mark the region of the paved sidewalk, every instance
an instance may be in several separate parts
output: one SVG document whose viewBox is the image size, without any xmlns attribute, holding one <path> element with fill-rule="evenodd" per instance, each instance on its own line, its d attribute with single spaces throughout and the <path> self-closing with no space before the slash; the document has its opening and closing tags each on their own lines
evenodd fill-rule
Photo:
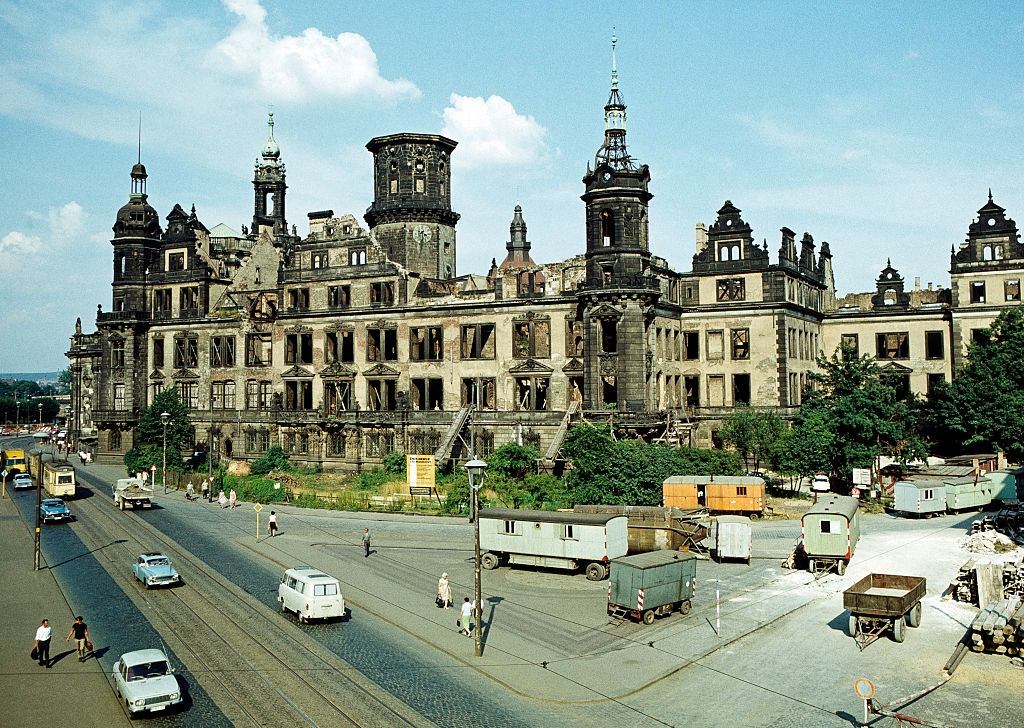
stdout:
<svg viewBox="0 0 1024 728">
<path fill-rule="evenodd" d="M 39 571 L 33 571 L 33 523 L 26 524 L 9 493 L 0 503 L 0 589 L 3 596 L 4 615 L 0 622 L 0 724 L 30 728 L 48 728 L 62 723 L 80 728 L 100 728 L 131 725 L 116 699 L 99 663 L 93 658 L 80 664 L 75 654 L 74 642 L 64 641 L 75 615 L 49 570 L 42 563 Z M 29 658 L 36 629 L 44 617 L 48 618 L 53 629 L 50 654 L 55 664 L 48 670 Z M 90 632 L 96 649 L 103 649 L 105 635 Z M 21 493 L 18 498 L 34 498 L 31 494 Z"/>
</svg>

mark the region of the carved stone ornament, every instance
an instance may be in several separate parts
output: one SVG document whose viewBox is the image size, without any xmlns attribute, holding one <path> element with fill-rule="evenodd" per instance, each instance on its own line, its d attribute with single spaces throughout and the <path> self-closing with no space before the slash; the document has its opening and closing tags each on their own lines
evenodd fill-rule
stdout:
<svg viewBox="0 0 1024 728">
<path fill-rule="evenodd" d="M 297 378 L 312 378 L 314 373 L 302 367 L 295 365 L 281 374 L 281 378 L 288 378 L 292 379 Z"/>
</svg>

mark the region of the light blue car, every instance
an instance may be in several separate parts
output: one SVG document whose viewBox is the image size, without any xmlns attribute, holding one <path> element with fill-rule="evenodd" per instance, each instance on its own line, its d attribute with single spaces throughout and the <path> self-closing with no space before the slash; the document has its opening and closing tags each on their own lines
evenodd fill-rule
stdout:
<svg viewBox="0 0 1024 728">
<path fill-rule="evenodd" d="M 161 553 L 155 552 L 148 552 L 140 555 L 132 568 L 134 576 L 148 589 L 157 586 L 165 586 L 180 583 L 180 576 L 172 565 L 168 557 Z"/>
<path fill-rule="evenodd" d="M 67 521 L 72 519 L 72 515 L 70 510 L 62 499 L 58 498 L 48 498 L 42 500 L 40 504 L 40 514 L 42 522 L 54 522 Z"/>
<path fill-rule="evenodd" d="M 180 703 L 182 699 L 178 682 L 164 652 L 158 649 L 145 649 L 123 654 L 115 664 L 112 673 L 112 678 L 115 692 L 119 700 L 123 701 L 130 715 L 141 712 L 159 711 Z"/>
</svg>

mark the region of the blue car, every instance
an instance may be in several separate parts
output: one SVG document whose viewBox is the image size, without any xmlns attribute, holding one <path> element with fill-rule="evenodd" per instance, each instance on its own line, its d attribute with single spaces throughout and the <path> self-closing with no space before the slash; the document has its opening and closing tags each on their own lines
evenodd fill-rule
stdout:
<svg viewBox="0 0 1024 728">
<path fill-rule="evenodd" d="M 42 521 L 46 522 L 71 520 L 72 515 L 70 510 L 62 499 L 58 498 L 48 498 L 42 500 L 40 506 L 40 513 Z"/>
<path fill-rule="evenodd" d="M 133 573 L 138 580 L 144 584 L 147 589 L 157 586 L 165 586 L 180 583 L 180 577 L 167 556 L 158 552 L 148 552 L 140 555 L 132 568 Z"/>
</svg>

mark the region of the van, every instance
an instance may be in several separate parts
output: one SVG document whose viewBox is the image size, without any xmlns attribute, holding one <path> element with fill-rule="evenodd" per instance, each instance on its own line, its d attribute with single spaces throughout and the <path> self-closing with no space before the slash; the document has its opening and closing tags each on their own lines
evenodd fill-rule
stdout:
<svg viewBox="0 0 1024 728">
<path fill-rule="evenodd" d="M 282 611 L 295 613 L 300 623 L 315 619 L 344 618 L 346 611 L 345 602 L 337 579 L 308 566 L 297 566 L 286 570 L 279 587 L 278 596 Z"/>
</svg>

